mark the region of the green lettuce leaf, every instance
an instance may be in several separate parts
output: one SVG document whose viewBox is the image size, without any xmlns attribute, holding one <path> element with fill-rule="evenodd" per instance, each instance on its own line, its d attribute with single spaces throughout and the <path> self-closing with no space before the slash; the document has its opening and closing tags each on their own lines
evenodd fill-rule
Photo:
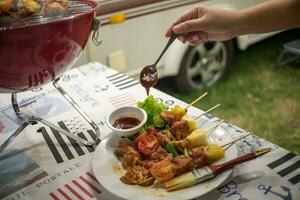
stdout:
<svg viewBox="0 0 300 200">
<path fill-rule="evenodd" d="M 152 95 L 150 96 L 148 96 L 144 101 L 140 102 L 137 103 L 137 107 L 140 108 L 142 108 L 147 113 L 148 117 L 147 121 L 141 130 L 145 130 L 150 126 L 152 125 L 157 127 L 160 128 L 164 127 L 165 125 L 164 121 L 160 118 L 160 113 L 168 110 L 168 106 L 163 103 L 160 103 L 156 101 Z"/>
</svg>

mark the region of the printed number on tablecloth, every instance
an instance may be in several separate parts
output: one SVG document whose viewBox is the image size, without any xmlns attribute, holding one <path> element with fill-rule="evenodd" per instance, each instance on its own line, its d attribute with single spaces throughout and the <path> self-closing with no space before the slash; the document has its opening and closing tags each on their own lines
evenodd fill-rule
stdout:
<svg viewBox="0 0 300 200">
<path fill-rule="evenodd" d="M 235 181 L 231 181 L 229 182 L 223 186 L 222 186 L 217 189 L 220 193 L 225 194 L 226 194 L 226 198 L 230 198 L 229 197 L 233 198 L 233 197 L 238 200 L 249 200 L 246 198 L 244 198 L 242 194 L 238 192 L 238 186 L 236 182 Z"/>
<path fill-rule="evenodd" d="M 167 106 L 171 106 L 172 105 L 175 103 L 174 100 L 167 100 L 165 101 L 161 98 L 155 98 L 157 102 L 162 103 L 162 102 L 166 104 Z"/>
</svg>

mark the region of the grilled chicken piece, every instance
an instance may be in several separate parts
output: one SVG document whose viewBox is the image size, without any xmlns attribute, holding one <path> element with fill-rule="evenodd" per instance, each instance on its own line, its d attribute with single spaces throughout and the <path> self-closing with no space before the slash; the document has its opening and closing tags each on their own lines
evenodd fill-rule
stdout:
<svg viewBox="0 0 300 200">
<path fill-rule="evenodd" d="M 176 116 L 176 115 L 169 111 L 163 111 L 165 112 L 161 112 L 160 116 L 167 124 L 171 126 L 177 121 Z"/>
<path fill-rule="evenodd" d="M 127 184 L 145 186 L 149 186 L 153 184 L 154 180 L 149 171 L 150 170 L 148 170 L 141 166 L 134 166 L 132 167 L 127 169 L 127 171 L 125 175 L 120 178 L 121 181 Z"/>
<path fill-rule="evenodd" d="M 171 161 L 173 165 L 175 172 L 176 176 L 182 174 L 191 170 L 192 170 L 194 165 L 193 160 L 192 158 L 181 155 L 179 156 L 174 157 Z"/>
<path fill-rule="evenodd" d="M 172 142 L 176 147 L 178 149 L 182 152 L 183 152 L 185 148 L 190 149 L 191 147 L 191 146 L 190 142 L 186 139 L 181 139 L 183 140 L 176 141 L 172 141 Z"/>
<path fill-rule="evenodd" d="M 122 157 L 120 158 L 124 157 L 125 154 L 127 150 L 127 147 L 131 147 L 128 139 L 122 138 L 124 139 L 119 140 L 118 144 L 117 145 L 114 150 L 114 152 L 117 157 Z"/>
<path fill-rule="evenodd" d="M 131 167 L 136 165 L 141 158 L 140 154 L 132 147 L 127 147 L 127 150 L 125 154 L 124 155 L 123 159 L 122 164 L 125 169 L 127 169 Z"/>
<path fill-rule="evenodd" d="M 153 126 L 149 126 L 151 127 L 148 127 L 146 131 L 148 133 L 146 134 L 151 134 L 155 135 L 160 131 L 158 129 Z"/>
<path fill-rule="evenodd" d="M 164 182 L 172 179 L 175 175 L 175 170 L 173 164 L 168 160 L 163 160 L 158 162 L 153 164 L 154 165 L 150 168 L 150 172 L 153 177 L 157 180 L 161 182 Z"/>
<path fill-rule="evenodd" d="M 187 122 L 188 121 L 182 120 L 181 121 L 177 121 L 173 124 L 171 128 L 171 133 L 172 131 L 173 135 L 177 141 L 184 139 L 189 135 L 189 126 Z"/>
<path fill-rule="evenodd" d="M 194 164 L 196 168 L 201 167 L 202 167 L 208 164 L 208 159 L 204 149 L 202 147 L 198 147 L 191 150 L 191 157 L 193 158 Z"/>
<path fill-rule="evenodd" d="M 175 139 L 174 138 L 170 130 L 166 129 L 162 130 L 161 133 L 165 135 L 171 140 Z"/>
<path fill-rule="evenodd" d="M 158 150 L 151 155 L 151 160 L 154 160 L 159 161 L 164 159 L 168 157 L 169 154 L 168 153 L 164 148 L 160 147 L 159 146 Z"/>
<path fill-rule="evenodd" d="M 171 132 L 167 130 L 163 130 L 165 131 L 161 131 L 154 135 L 157 137 L 157 138 L 160 145 L 160 146 L 164 147 L 168 144 L 171 143 Z"/>
</svg>

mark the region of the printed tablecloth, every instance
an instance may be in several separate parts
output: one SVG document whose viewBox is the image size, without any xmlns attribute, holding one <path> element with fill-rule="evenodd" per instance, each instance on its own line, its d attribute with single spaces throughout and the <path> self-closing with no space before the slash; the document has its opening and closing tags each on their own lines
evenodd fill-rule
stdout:
<svg viewBox="0 0 300 200">
<path fill-rule="evenodd" d="M 90 199 L 109 200 L 118 198 L 104 189 L 94 175 L 92 170 L 91 163 L 96 146 L 86 147 L 48 127 L 38 123 L 27 127 L 18 137 L 0 156 L 0 199 L 11 200 L 22 199 L 51 200 Z M 261 157 L 235 167 L 232 176 L 216 189 L 197 199 L 232 200 L 260 199 L 273 200 L 293 200 L 300 199 L 300 157 L 286 150 L 253 135 L 244 140 L 237 143 L 239 155 L 263 146 L 271 146 L 273 151 Z M 121 73 L 108 68 L 100 63 L 90 63 L 79 68 L 73 69 L 64 74 L 61 79 L 60 84 L 77 102 L 82 108 L 97 124 L 101 131 L 101 138 L 105 137 L 110 131 L 104 122 L 106 115 L 115 108 L 127 105 L 134 105 L 139 101 L 144 100 L 146 96 L 144 89 L 139 85 L 138 81 Z M 48 84 L 39 90 L 30 91 L 19 94 L 19 104 L 26 105 L 22 109 L 26 112 L 30 112 L 57 124 L 62 128 L 68 130 L 82 138 L 92 140 L 96 135 L 85 122 L 55 89 L 52 85 Z M 4 142 L 18 127 L 22 123 L 15 115 L 11 107 L 9 94 L 0 94 L 0 144 Z M 155 89 L 150 92 L 159 101 L 165 102 L 169 106 L 176 104 L 187 106 L 185 103 Z M 222 127 L 233 139 L 247 133 L 246 131 L 231 124 L 223 123 Z M 188 112 L 192 115 L 196 115 L 204 111 L 192 107 Z M 213 122 L 219 119 L 206 113 L 205 117 Z"/>
</svg>

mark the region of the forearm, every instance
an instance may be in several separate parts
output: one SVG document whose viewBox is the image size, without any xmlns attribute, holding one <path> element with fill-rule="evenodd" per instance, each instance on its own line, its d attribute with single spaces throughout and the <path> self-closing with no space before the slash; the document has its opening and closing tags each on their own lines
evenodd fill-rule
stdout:
<svg viewBox="0 0 300 200">
<path fill-rule="evenodd" d="M 239 35 L 248 34 L 263 33 L 282 30 L 298 27 L 300 27 L 300 0 L 269 0 L 263 3 L 240 11 L 240 17 L 237 23 L 236 30 L 233 30 Z"/>
</svg>

